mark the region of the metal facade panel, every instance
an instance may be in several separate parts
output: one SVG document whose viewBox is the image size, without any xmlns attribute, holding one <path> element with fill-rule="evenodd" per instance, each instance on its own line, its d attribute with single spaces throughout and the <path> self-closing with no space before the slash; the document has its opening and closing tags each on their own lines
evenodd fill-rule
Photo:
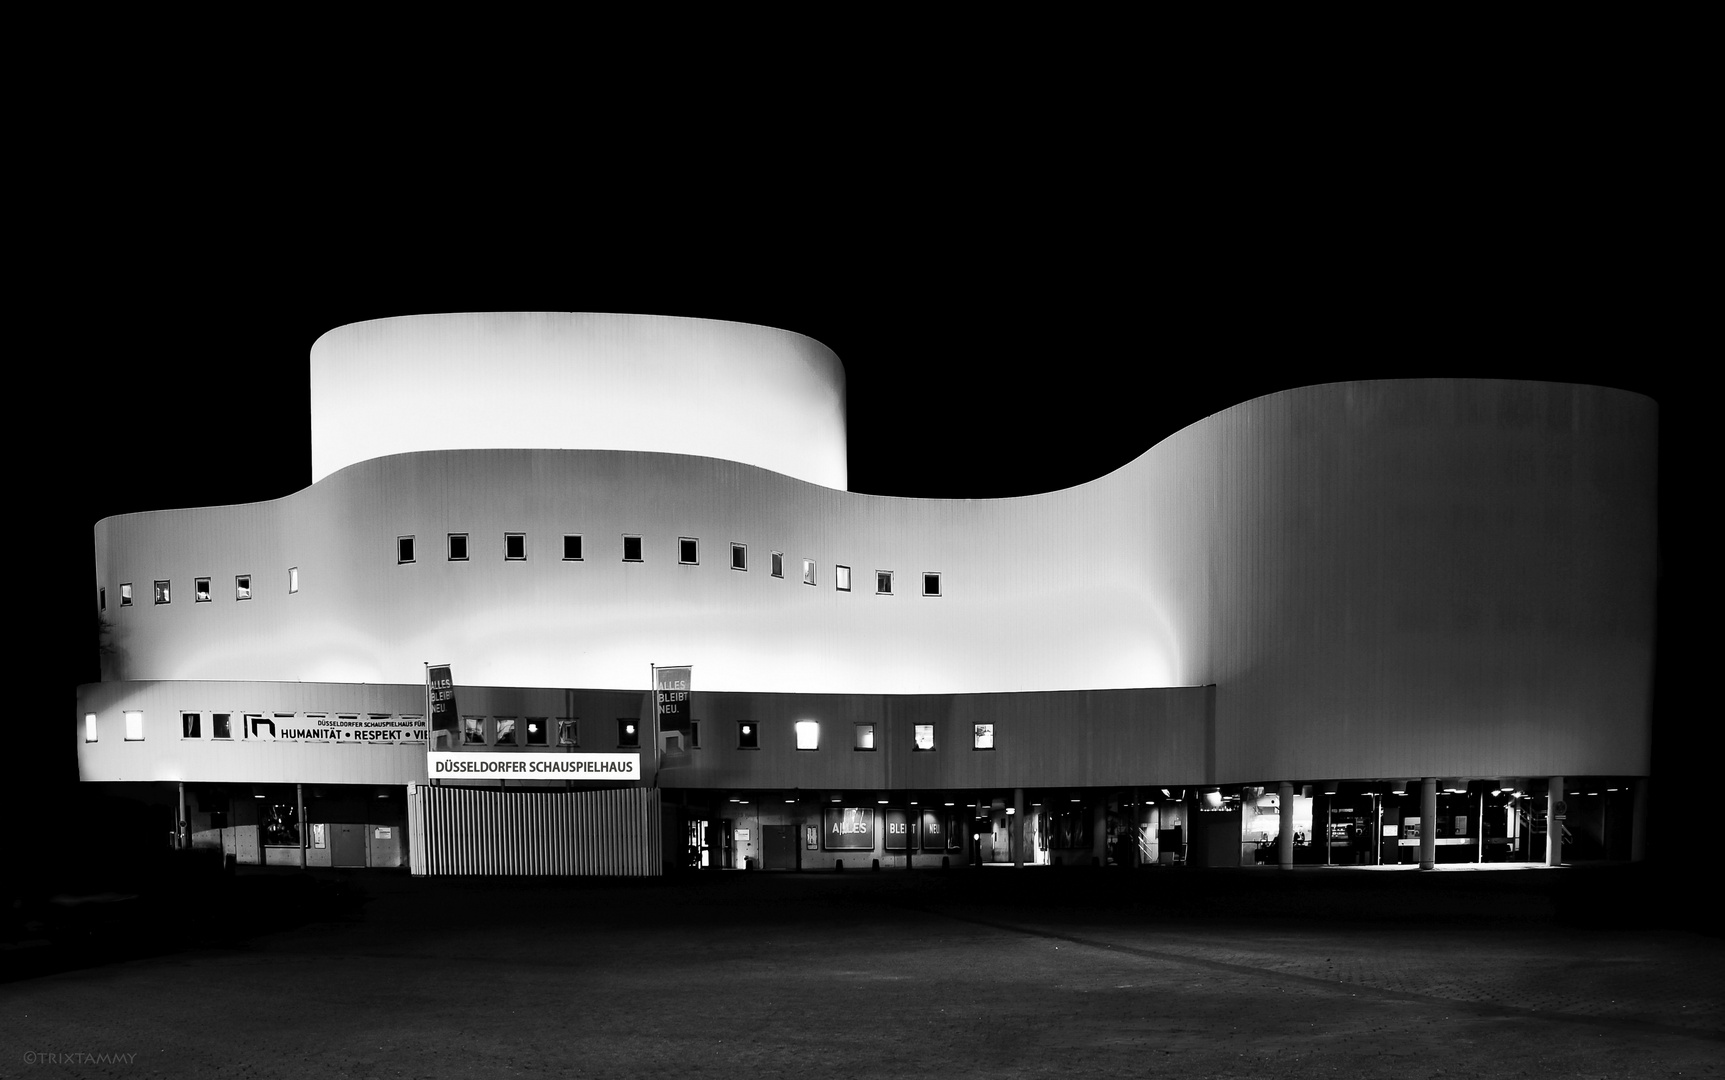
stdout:
<svg viewBox="0 0 1725 1080">
<path fill-rule="evenodd" d="M 514 791 L 421 785 L 410 799 L 416 820 L 423 822 L 414 852 L 414 873 L 432 875 L 539 876 L 657 876 L 663 872 L 659 841 L 658 793 L 641 787 L 592 791 Z"/>
</svg>

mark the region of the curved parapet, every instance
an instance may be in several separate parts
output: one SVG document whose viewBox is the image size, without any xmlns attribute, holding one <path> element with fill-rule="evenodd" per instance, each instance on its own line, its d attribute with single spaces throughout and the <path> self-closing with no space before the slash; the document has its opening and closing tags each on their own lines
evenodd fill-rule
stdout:
<svg viewBox="0 0 1725 1080">
<path fill-rule="evenodd" d="M 1223 783 L 1281 777 L 1646 774 L 1655 587 L 1657 406 L 1642 396 L 1583 385 L 1423 379 L 1307 387 L 1250 401 L 1189 426 L 1110 475 L 1066 491 L 1006 500 L 917 500 L 850 494 L 754 462 L 621 450 L 447 449 L 366 459 L 274 503 L 110 517 L 97 526 L 98 579 L 113 598 L 129 583 L 132 609 L 108 608 L 115 633 L 104 678 L 413 683 L 427 661 L 452 663 L 460 680 L 499 686 L 642 688 L 650 663 L 695 663 L 701 689 L 757 693 L 974 694 L 1215 685 L 1204 779 Z M 188 595 L 199 580 L 213 593 L 206 603 Z"/>
<path fill-rule="evenodd" d="M 639 450 L 697 455 L 742 462 L 835 489 L 848 485 L 844 371 L 836 355 L 821 343 L 789 331 L 739 323 L 645 315 L 543 312 L 442 314 L 384 319 L 342 326 L 321 336 L 311 349 L 312 482 L 367 459 L 408 452 L 503 448 Z"/>
</svg>

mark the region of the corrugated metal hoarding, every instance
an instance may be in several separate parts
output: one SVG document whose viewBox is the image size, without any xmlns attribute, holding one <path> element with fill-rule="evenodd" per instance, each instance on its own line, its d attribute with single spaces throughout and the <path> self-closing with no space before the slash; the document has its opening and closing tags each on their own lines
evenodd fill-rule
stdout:
<svg viewBox="0 0 1725 1080">
<path fill-rule="evenodd" d="M 663 871 L 660 848 L 660 806 L 657 791 L 641 788 L 574 791 L 517 791 L 420 785 L 408 800 L 412 872 L 417 875 L 558 876 L 659 876 Z"/>
</svg>

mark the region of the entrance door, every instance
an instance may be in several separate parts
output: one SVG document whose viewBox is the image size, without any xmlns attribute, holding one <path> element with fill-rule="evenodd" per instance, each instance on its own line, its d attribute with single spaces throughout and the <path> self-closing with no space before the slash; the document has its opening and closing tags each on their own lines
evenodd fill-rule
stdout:
<svg viewBox="0 0 1725 1080">
<path fill-rule="evenodd" d="M 366 865 L 366 847 L 365 826 L 358 824 L 333 824 L 329 826 L 331 834 L 331 861 L 333 866 L 362 867 Z"/>
<path fill-rule="evenodd" d="M 763 867 L 769 870 L 795 870 L 797 865 L 797 827 L 792 825 L 763 825 L 761 829 L 763 836 Z"/>
</svg>

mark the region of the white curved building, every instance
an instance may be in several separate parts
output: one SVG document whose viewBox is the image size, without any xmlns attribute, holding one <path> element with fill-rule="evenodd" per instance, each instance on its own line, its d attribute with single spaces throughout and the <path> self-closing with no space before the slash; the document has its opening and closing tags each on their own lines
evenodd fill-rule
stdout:
<svg viewBox="0 0 1725 1080">
<path fill-rule="evenodd" d="M 1656 405 L 1637 394 L 1576 385 L 1448 379 L 1311 386 L 1246 402 L 1189 426 L 1111 474 L 1069 490 L 997 501 L 900 499 L 845 492 L 844 372 L 830 349 L 790 332 L 701 320 L 559 313 L 439 315 L 355 324 L 327 333 L 312 350 L 313 485 L 275 502 L 114 516 L 96 525 L 98 604 L 111 629 L 102 682 L 80 688 L 80 764 L 85 781 L 158 783 L 174 794 L 188 844 L 221 844 L 243 861 L 411 863 L 416 872 L 655 872 L 665 864 L 827 867 L 845 863 L 1549 861 L 1574 858 L 1636 856 L 1649 754 L 1655 579 Z M 692 726 L 656 736 L 648 672 L 659 662 L 693 665 Z M 427 663 L 452 669 L 460 724 L 425 743 Z M 523 768 L 638 754 L 630 780 L 541 779 Z M 517 772 L 432 781 L 426 769 L 445 752 Z"/>
</svg>

